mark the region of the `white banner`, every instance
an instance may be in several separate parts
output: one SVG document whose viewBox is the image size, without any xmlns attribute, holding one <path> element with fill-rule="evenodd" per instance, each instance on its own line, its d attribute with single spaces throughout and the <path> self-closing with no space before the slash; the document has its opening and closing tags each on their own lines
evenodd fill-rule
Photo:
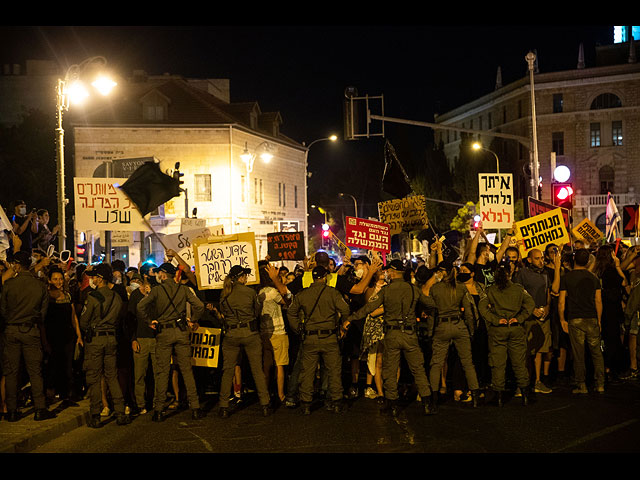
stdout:
<svg viewBox="0 0 640 480">
<path fill-rule="evenodd" d="M 206 227 L 206 218 L 181 218 L 181 222 L 180 231 L 183 232 Z"/>
<path fill-rule="evenodd" d="M 512 174 L 484 173 L 479 173 L 479 199 L 481 220 L 483 229 L 510 228 L 514 222 L 514 199 L 513 178 Z"/>
<path fill-rule="evenodd" d="M 177 252 L 191 267 L 195 267 L 194 251 L 193 246 L 195 239 L 205 239 L 211 236 L 217 236 L 224 235 L 224 230 L 223 225 L 211 226 L 213 227 L 200 228 L 169 235 L 163 235 L 162 240 L 167 249 L 171 249 Z"/>
<path fill-rule="evenodd" d="M 8 218 L 2 206 L 0 206 L 0 228 L 3 230 L 13 231 L 13 227 L 11 222 Z"/>
<path fill-rule="evenodd" d="M 136 207 L 116 185 L 121 185 L 128 179 L 124 178 L 82 178 L 74 177 L 74 184 L 75 216 L 76 229 L 83 231 L 89 230 L 98 231 L 149 231 L 140 213 Z"/>
</svg>

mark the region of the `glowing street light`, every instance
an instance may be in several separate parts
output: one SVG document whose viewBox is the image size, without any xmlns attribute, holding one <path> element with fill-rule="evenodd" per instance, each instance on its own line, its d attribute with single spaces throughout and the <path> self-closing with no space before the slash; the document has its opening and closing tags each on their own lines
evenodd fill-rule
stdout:
<svg viewBox="0 0 640 480">
<path fill-rule="evenodd" d="M 477 151 L 479 150 L 483 150 L 493 154 L 496 160 L 496 163 L 497 173 L 499 173 L 499 161 L 498 157 L 496 153 L 483 147 L 479 142 L 476 142 L 472 144 L 472 149 Z"/>
</svg>

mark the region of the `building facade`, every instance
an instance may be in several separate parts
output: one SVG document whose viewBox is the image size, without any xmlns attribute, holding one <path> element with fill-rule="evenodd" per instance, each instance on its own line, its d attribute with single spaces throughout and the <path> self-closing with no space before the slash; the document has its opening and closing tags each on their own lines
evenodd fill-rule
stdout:
<svg viewBox="0 0 640 480">
<path fill-rule="evenodd" d="M 549 73 L 534 72 L 534 86 L 539 174 L 542 179 L 541 200 L 551 204 L 552 156 L 557 165 L 565 165 L 572 171 L 570 180 L 576 193 L 573 214 L 574 225 L 587 216 L 604 231 L 607 192 L 611 192 L 620 211 L 621 205 L 636 204 L 640 198 L 640 85 L 640 66 L 635 59 L 636 42 L 597 47 L 595 67 L 585 68 L 580 50 L 576 69 Z M 498 79 L 495 91 L 444 114 L 436 116 L 436 123 L 460 128 L 488 146 L 494 138 L 493 133 L 503 133 L 531 139 L 533 131 L 531 111 L 531 87 L 529 75 L 503 87 Z M 527 141 L 503 140 L 504 151 L 495 152 L 498 156 L 511 155 L 517 158 L 516 165 L 524 167 L 513 171 L 515 178 L 520 180 L 521 196 L 525 202 L 531 193 L 528 166 L 531 149 Z M 436 132 L 436 141 L 442 143 L 451 169 L 460 156 L 461 132 L 441 130 Z"/>
</svg>

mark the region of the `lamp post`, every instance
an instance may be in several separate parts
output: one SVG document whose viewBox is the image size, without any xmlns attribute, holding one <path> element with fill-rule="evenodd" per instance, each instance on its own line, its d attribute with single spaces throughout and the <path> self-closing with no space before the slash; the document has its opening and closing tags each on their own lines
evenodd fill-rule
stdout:
<svg viewBox="0 0 640 480">
<path fill-rule="evenodd" d="M 527 62 L 530 75 L 531 105 L 532 127 L 532 141 L 533 157 L 531 169 L 532 175 L 531 185 L 532 191 L 532 198 L 539 199 L 538 190 L 539 192 L 539 169 L 537 145 L 536 115 L 535 110 L 534 76 L 534 64 L 536 56 L 533 52 L 529 52 L 525 57 Z"/>
<path fill-rule="evenodd" d="M 65 250 L 66 232 L 66 222 L 65 207 L 68 202 L 65 196 L 64 148 L 63 112 L 68 110 L 71 103 L 78 103 L 85 99 L 89 96 L 88 90 L 82 85 L 80 78 L 90 65 L 100 63 L 103 69 L 107 62 L 104 57 L 97 56 L 88 58 L 79 64 L 70 66 L 65 74 L 64 79 L 59 78 L 56 87 L 56 113 L 57 117 L 56 140 L 57 199 L 58 219 L 60 230 L 58 241 L 59 252 Z M 101 95 L 107 95 L 117 83 L 103 75 L 99 75 L 91 84 Z"/>
<path fill-rule="evenodd" d="M 499 166 L 499 161 L 498 157 L 496 153 L 490 150 L 483 147 L 480 143 L 477 142 L 472 145 L 472 148 L 477 151 L 478 150 L 483 150 L 493 154 L 496 160 L 496 166 L 497 172 L 498 174 L 500 169 Z"/>
<path fill-rule="evenodd" d="M 354 203 L 355 217 L 359 216 L 358 215 L 358 211 L 356 198 L 352 195 L 350 194 L 346 194 L 341 192 L 339 195 L 342 199 L 343 198 L 346 196 L 347 196 L 351 197 Z"/>
</svg>

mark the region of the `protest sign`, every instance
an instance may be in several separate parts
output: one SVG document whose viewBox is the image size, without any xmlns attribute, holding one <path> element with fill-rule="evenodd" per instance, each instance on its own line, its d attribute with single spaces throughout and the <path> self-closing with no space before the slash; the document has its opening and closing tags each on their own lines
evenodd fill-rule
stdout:
<svg viewBox="0 0 640 480">
<path fill-rule="evenodd" d="M 267 245 L 269 258 L 272 260 L 304 260 L 305 256 L 304 232 L 276 232 L 267 234 Z"/>
<path fill-rule="evenodd" d="M 378 203 L 379 215 L 380 222 L 389 225 L 390 229 L 390 235 L 394 235 L 404 231 L 422 230 L 428 224 L 428 220 L 426 210 L 426 198 L 422 194 L 401 199 L 396 199 Z"/>
<path fill-rule="evenodd" d="M 543 202 L 532 197 L 528 197 L 528 207 L 529 217 L 531 217 L 554 210 L 559 207 L 554 205 Z M 561 208 L 561 212 L 564 220 L 565 226 L 568 230 L 570 227 L 570 219 L 569 212 L 566 208 Z"/>
<path fill-rule="evenodd" d="M 4 230 L 13 231 L 13 227 L 5 212 L 3 207 L 1 205 L 0 207 L 0 229 Z"/>
<path fill-rule="evenodd" d="M 623 208 L 623 224 L 623 236 L 630 237 L 638 237 L 638 230 L 640 226 L 640 219 L 639 217 L 640 209 L 638 205 L 625 205 Z"/>
<path fill-rule="evenodd" d="M 587 218 L 584 218 L 574 229 L 573 227 L 572 233 L 579 239 L 583 239 L 587 244 L 597 242 L 601 240 L 605 236 L 596 226 L 596 225 Z"/>
<path fill-rule="evenodd" d="M 516 232 L 515 236 L 518 247 L 523 258 L 527 256 L 530 250 L 536 248 L 543 252 L 547 244 L 552 243 L 558 245 L 570 243 L 570 238 L 562 218 L 561 209 L 556 207 L 556 209 L 518 222 L 516 222 Z"/>
<path fill-rule="evenodd" d="M 204 367 L 212 367 L 214 368 L 218 366 L 220 347 L 221 329 L 217 328 L 208 328 L 200 326 L 194 331 L 190 332 L 191 354 L 193 366 Z"/>
<path fill-rule="evenodd" d="M 206 218 L 181 218 L 180 232 L 183 232 L 206 227 Z"/>
<path fill-rule="evenodd" d="M 479 189 L 479 211 L 483 228 L 490 229 L 511 228 L 514 221 L 513 180 L 512 174 L 488 173 L 478 173 Z"/>
<path fill-rule="evenodd" d="M 211 236 L 215 236 L 224 235 L 224 230 L 223 225 L 202 228 L 198 228 L 174 234 L 166 235 L 161 236 L 163 243 L 167 249 L 173 250 L 192 267 L 195 267 L 195 262 L 193 248 L 193 244 L 196 239 L 205 239 Z"/>
<path fill-rule="evenodd" d="M 390 252 L 390 225 L 372 220 L 363 219 L 355 217 L 346 217 L 346 229 L 345 244 L 349 246 L 369 250 L 373 250 L 385 253 Z"/>
<path fill-rule="evenodd" d="M 127 178 L 84 178 L 74 177 L 75 218 L 77 230 L 110 231 L 150 231 L 135 205 L 117 186 L 125 182 Z"/>
<path fill-rule="evenodd" d="M 218 289 L 222 288 L 224 280 L 232 267 L 236 265 L 251 269 L 251 273 L 248 276 L 247 285 L 259 283 L 258 263 L 255 245 L 255 236 L 254 232 L 243 233 L 194 239 L 195 270 L 199 289 Z"/>
</svg>

